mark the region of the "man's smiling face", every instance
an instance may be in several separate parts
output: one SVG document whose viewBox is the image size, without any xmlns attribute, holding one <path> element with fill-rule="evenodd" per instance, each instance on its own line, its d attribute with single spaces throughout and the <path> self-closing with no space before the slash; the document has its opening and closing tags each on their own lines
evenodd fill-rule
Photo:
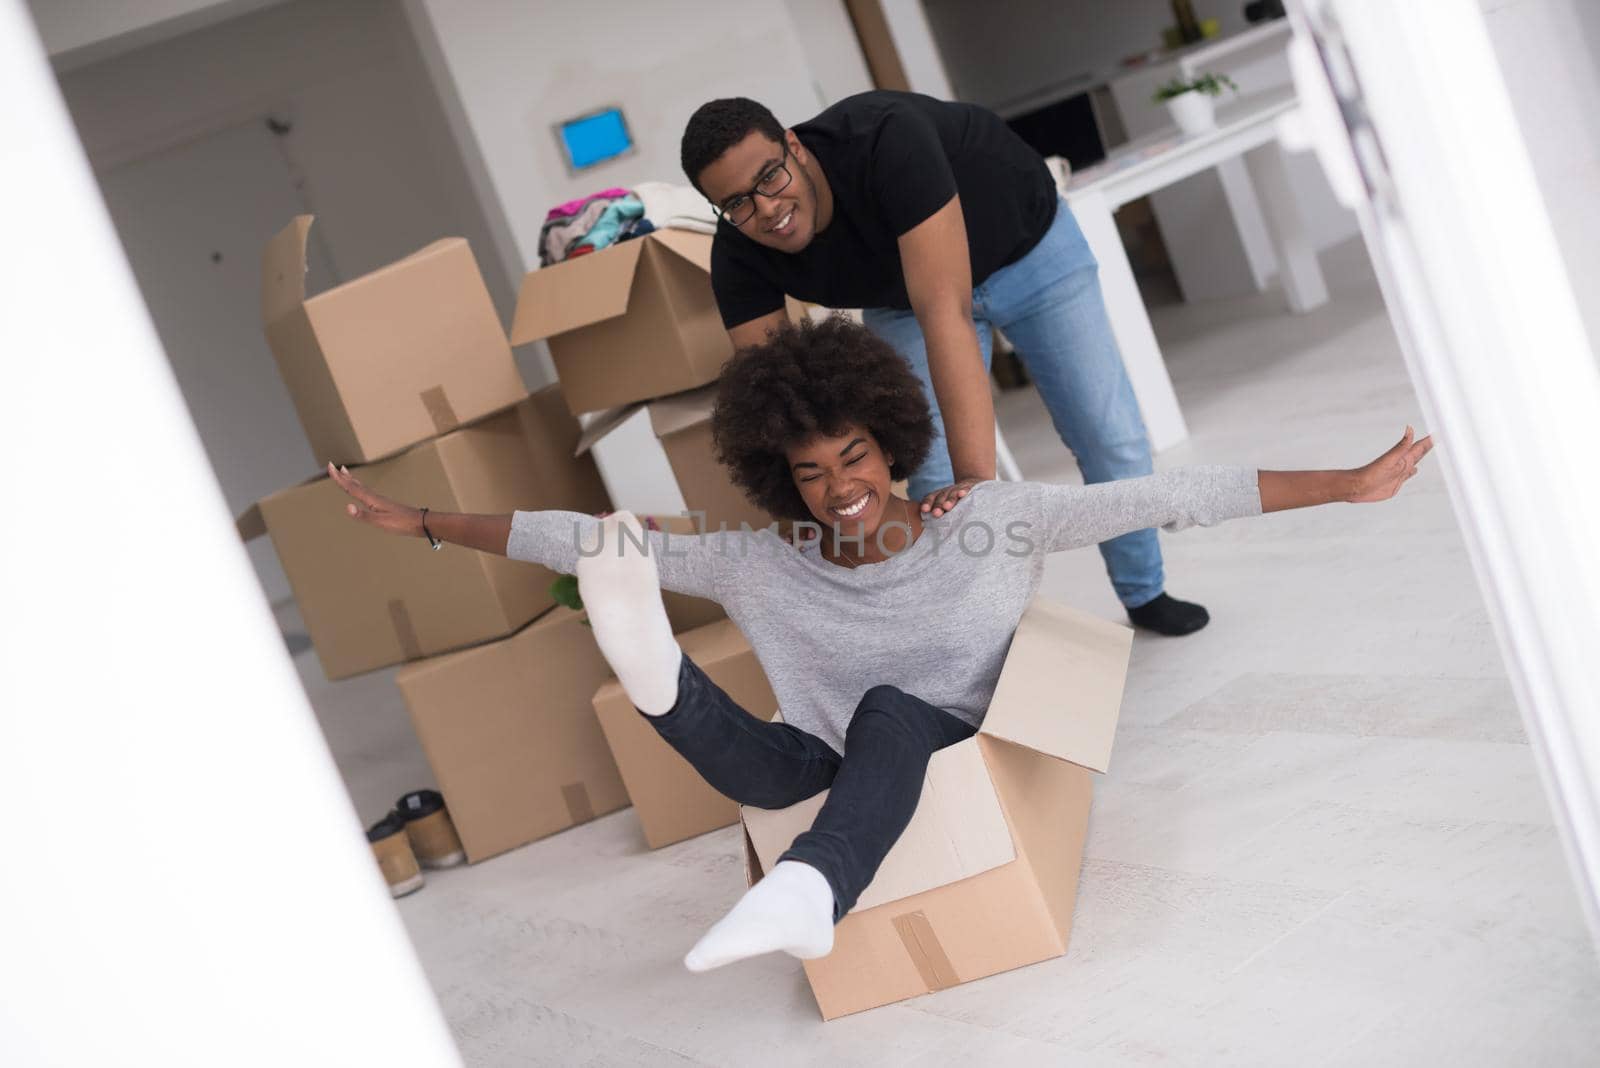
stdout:
<svg viewBox="0 0 1600 1068">
<path fill-rule="evenodd" d="M 788 253 L 797 253 L 809 245 L 817 233 L 817 197 L 815 183 L 808 171 L 813 161 L 792 132 L 785 132 L 785 143 L 781 144 L 754 130 L 701 171 L 697 181 L 703 193 L 720 209 L 734 208 L 740 215 L 750 211 L 750 216 L 738 225 L 738 229 L 757 243 Z M 774 190 L 771 197 L 757 190 Z"/>
</svg>

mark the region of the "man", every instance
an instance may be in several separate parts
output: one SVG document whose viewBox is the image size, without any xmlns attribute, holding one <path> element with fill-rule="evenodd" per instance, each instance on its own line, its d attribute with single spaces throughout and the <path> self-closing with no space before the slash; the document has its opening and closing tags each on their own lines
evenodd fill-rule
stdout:
<svg viewBox="0 0 1600 1068">
<path fill-rule="evenodd" d="M 682 137 L 681 156 L 686 177 L 721 212 L 712 255 L 712 281 L 722 318 L 736 349 L 759 343 L 784 320 L 785 294 L 832 308 L 863 308 L 864 323 L 908 360 L 928 392 L 938 435 L 929 459 L 909 480 L 910 493 L 934 517 L 946 513 L 975 483 L 996 476 L 994 413 L 987 375 L 994 326 L 1004 330 L 1030 373 L 1058 431 L 1089 483 L 1142 476 L 1153 470 L 1145 429 L 1104 310 L 1094 258 L 1042 159 L 996 116 L 982 108 L 906 93 L 873 91 L 848 98 L 787 131 L 766 107 L 742 97 L 712 101 L 694 112 Z M 1115 589 L 1134 624 L 1169 636 L 1191 633 L 1209 622 L 1205 608 L 1167 596 L 1157 533 L 1152 528 L 1117 537 L 1099 546 Z"/>
</svg>

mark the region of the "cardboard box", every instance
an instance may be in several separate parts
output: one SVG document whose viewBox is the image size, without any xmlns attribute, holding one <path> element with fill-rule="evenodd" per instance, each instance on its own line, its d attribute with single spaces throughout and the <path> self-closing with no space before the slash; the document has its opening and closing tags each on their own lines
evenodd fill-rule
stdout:
<svg viewBox="0 0 1600 1068">
<path fill-rule="evenodd" d="M 527 393 L 492 301 L 466 240 L 445 238 L 395 263 L 309 298 L 305 295 L 306 247 L 313 216 L 298 216 L 268 243 L 263 256 L 262 313 L 267 339 L 317 460 L 351 464 L 374 461 L 518 402 Z"/>
<path fill-rule="evenodd" d="M 670 747 L 630 702 L 620 683 L 612 678 L 593 695 L 593 706 L 650 848 L 658 848 L 739 822 L 738 805 L 709 786 L 686 760 Z M 777 712 L 777 701 L 755 655 L 734 623 L 725 620 L 678 635 L 682 650 L 743 709 L 765 720 Z"/>
<path fill-rule="evenodd" d="M 548 590 L 556 575 L 544 568 L 450 545 L 435 553 L 422 538 L 400 538 L 354 522 L 345 513 L 346 495 L 324 476 L 265 498 L 239 519 L 241 533 L 264 528 L 271 536 L 327 678 L 336 679 L 507 635 L 555 604 Z M 436 510 L 497 514 L 516 510 L 563 509 L 593 513 L 610 506 L 592 460 L 571 456 L 579 428 L 552 386 L 511 409 L 356 471 L 363 484 L 395 500 Z"/>
<path fill-rule="evenodd" d="M 674 633 L 681 633 L 694 630 L 727 618 L 723 609 L 717 602 L 662 589 L 662 597 L 665 610 Z M 686 517 L 652 516 L 639 517 L 656 528 L 673 534 L 689 535 L 698 533 L 692 520 Z"/>
<path fill-rule="evenodd" d="M 709 280 L 711 236 L 687 231 L 662 229 L 601 251 L 530 272 L 522 283 L 510 336 L 514 346 L 545 338 L 571 411 L 579 415 L 692 389 L 715 380 L 733 348 L 717 309 Z"/>
<path fill-rule="evenodd" d="M 469 860 L 476 862 L 626 806 L 628 798 L 592 709 L 591 695 L 611 673 L 581 613 L 559 607 L 507 639 L 408 665 L 397 673 L 397 682 Z"/>
<path fill-rule="evenodd" d="M 713 385 L 657 399 L 644 404 L 625 405 L 607 411 L 592 419 L 579 436 L 576 453 L 587 454 L 594 445 L 641 408 L 645 409 L 690 513 L 703 513 L 704 529 L 714 531 L 723 526 L 737 531 L 744 523 L 757 530 L 773 524 L 773 517 L 754 506 L 732 482 L 725 467 L 716 461 L 710 423 L 717 387 Z"/>
<path fill-rule="evenodd" d="M 1131 647 L 1131 629 L 1047 602 L 1035 601 L 1020 623 L 983 726 L 974 738 L 934 753 L 916 814 L 851 913 L 837 927 L 833 952 L 804 966 L 822 1015 L 830 1019 L 1062 955 L 1067 946 L 1092 797 L 1091 772 L 1104 772 L 1108 763 Z M 748 876 L 754 882 L 813 820 L 827 793 L 780 811 L 743 808 Z"/>
</svg>

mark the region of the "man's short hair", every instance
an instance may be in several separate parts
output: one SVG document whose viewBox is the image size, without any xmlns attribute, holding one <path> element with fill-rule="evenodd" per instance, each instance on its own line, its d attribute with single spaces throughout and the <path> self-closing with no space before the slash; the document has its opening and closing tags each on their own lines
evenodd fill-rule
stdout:
<svg viewBox="0 0 1600 1068">
<path fill-rule="evenodd" d="M 680 145 L 680 159 L 683 170 L 691 184 L 704 195 L 699 182 L 700 174 L 732 147 L 753 132 L 759 132 L 777 144 L 784 141 L 784 128 L 769 109 L 757 102 L 743 97 L 715 99 L 698 108 L 687 123 Z"/>
</svg>

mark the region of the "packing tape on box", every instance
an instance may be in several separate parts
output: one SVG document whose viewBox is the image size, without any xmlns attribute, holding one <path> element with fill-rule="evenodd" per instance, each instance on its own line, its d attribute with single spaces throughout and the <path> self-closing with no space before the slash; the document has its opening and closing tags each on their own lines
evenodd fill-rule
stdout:
<svg viewBox="0 0 1600 1068">
<path fill-rule="evenodd" d="M 422 656 L 421 647 L 404 601 L 399 599 L 388 601 L 388 610 L 394 630 L 404 658 L 408 661 L 418 659 Z"/>
<path fill-rule="evenodd" d="M 892 918 L 894 927 L 929 991 L 935 991 L 958 985 L 961 981 L 954 970 L 930 923 L 923 912 L 915 911 Z"/>
<path fill-rule="evenodd" d="M 582 782 L 574 782 L 562 786 L 562 794 L 574 825 L 587 822 L 595 818 L 595 813 L 586 788 Z"/>
<path fill-rule="evenodd" d="M 432 421 L 438 434 L 443 434 L 457 429 L 461 424 L 442 387 L 436 386 L 421 393 L 420 398 Z"/>
</svg>

